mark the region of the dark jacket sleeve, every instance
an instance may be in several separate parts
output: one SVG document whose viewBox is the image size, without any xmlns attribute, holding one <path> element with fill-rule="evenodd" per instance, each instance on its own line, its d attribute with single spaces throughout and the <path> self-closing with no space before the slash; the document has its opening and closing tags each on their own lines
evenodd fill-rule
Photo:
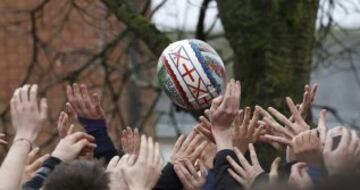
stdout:
<svg viewBox="0 0 360 190">
<path fill-rule="evenodd" d="M 285 174 L 288 176 L 290 176 L 291 171 L 291 167 L 298 162 L 296 161 L 290 161 L 292 162 L 287 162 L 285 165 Z"/>
<path fill-rule="evenodd" d="M 84 125 L 86 132 L 94 137 L 97 146 L 95 150 L 94 157 L 98 159 L 105 159 L 106 163 L 108 163 L 113 157 L 117 155 L 122 156 L 122 153 L 119 153 L 115 148 L 108 134 L 106 126 L 106 121 L 102 119 L 93 119 L 83 118 L 79 117 L 79 119 L 80 123 Z"/>
<path fill-rule="evenodd" d="M 41 188 L 43 184 L 43 183 L 48 176 L 54 169 L 57 165 L 61 163 L 61 160 L 57 158 L 53 157 L 49 157 L 48 159 L 44 161 L 43 165 L 41 167 L 36 173 L 34 177 L 29 181 L 24 184 L 22 188 L 24 190 L 36 190 Z"/>
<path fill-rule="evenodd" d="M 182 190 L 183 188 L 183 186 L 176 173 L 175 172 L 173 164 L 172 164 L 169 162 L 163 169 L 160 177 L 159 180 L 156 185 L 153 189 L 156 190 Z"/>
<path fill-rule="evenodd" d="M 230 150 L 222 150 L 217 153 L 214 160 L 214 164 L 215 182 L 214 181 L 215 190 L 240 190 L 244 188 L 234 179 L 232 177 L 228 172 L 227 169 L 231 167 L 226 159 L 226 156 L 230 156 L 235 159 L 238 163 L 238 159 L 235 154 L 234 151 Z"/>
</svg>

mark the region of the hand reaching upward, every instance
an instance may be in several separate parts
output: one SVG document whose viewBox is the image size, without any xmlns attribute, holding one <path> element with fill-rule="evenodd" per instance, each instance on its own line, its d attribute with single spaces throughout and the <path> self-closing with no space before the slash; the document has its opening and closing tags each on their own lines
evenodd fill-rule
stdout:
<svg viewBox="0 0 360 190">
<path fill-rule="evenodd" d="M 333 138 L 330 132 L 327 133 L 326 139 L 323 151 L 324 163 L 327 170 L 330 175 L 339 174 L 350 173 L 355 170 L 358 163 L 358 156 L 360 153 L 360 142 L 359 138 L 354 130 L 349 130 L 345 128 L 340 129 L 342 133 L 341 138 L 339 145 L 333 150 Z"/>
<path fill-rule="evenodd" d="M 35 83 L 35 85 L 25 85 L 22 87 L 15 90 L 13 97 L 11 100 L 11 114 L 12 122 L 16 130 L 15 140 L 20 139 L 25 139 L 29 141 L 29 142 L 33 142 L 36 138 L 40 132 L 43 126 L 43 124 L 47 117 L 47 102 L 45 98 L 44 98 L 39 101 L 37 97 L 38 93 L 38 87 Z"/>
<path fill-rule="evenodd" d="M 227 170 L 233 178 L 237 181 L 247 190 L 251 189 L 251 187 L 255 180 L 257 176 L 264 172 L 264 171 L 260 165 L 253 144 L 249 144 L 249 148 L 251 160 L 251 163 L 249 163 L 241 152 L 236 148 L 234 150 L 236 155 L 239 160 L 240 164 L 237 163 L 232 157 L 228 156 L 226 158 L 230 164 L 232 168 Z"/>
<path fill-rule="evenodd" d="M 124 152 L 124 153 L 131 154 L 138 154 L 140 147 L 140 143 L 141 139 L 139 130 L 136 127 L 133 131 L 130 127 L 128 127 L 122 131 L 121 139 L 121 143 L 122 149 Z"/>
<path fill-rule="evenodd" d="M 196 170 L 194 165 L 188 160 L 184 160 L 184 161 L 177 162 L 174 166 L 175 171 L 177 175 L 182 183 L 184 187 L 183 189 L 186 190 L 201 190 L 206 181 L 207 173 L 206 169 L 202 161 L 199 161 L 199 167 L 200 171 Z"/>
<path fill-rule="evenodd" d="M 91 94 L 88 90 L 87 86 L 84 84 L 79 84 L 75 83 L 71 86 L 67 86 L 67 93 L 68 101 L 70 101 L 66 104 L 68 111 L 75 115 L 77 118 L 77 116 L 90 119 L 104 119 L 105 115 L 103 110 L 101 106 L 100 99 L 99 95 L 95 93 Z"/>
<path fill-rule="evenodd" d="M 202 136 L 193 131 L 186 137 L 183 135 L 180 136 L 176 142 L 171 156 L 171 160 L 170 162 L 174 164 L 179 161 L 184 160 L 188 160 L 192 162 L 192 163 L 196 162 L 194 161 L 199 158 L 201 153 L 206 146 L 207 146 L 208 142 L 203 140 Z"/>
<path fill-rule="evenodd" d="M 222 130 L 229 128 L 232 124 L 236 115 L 240 105 L 240 101 L 241 91 L 240 82 L 233 79 L 231 79 L 231 80 L 227 85 L 225 93 L 223 96 L 221 95 L 213 100 L 212 104 L 211 105 L 210 111 L 208 115 L 210 116 L 210 120 L 214 128 Z"/>
<path fill-rule="evenodd" d="M 155 185 L 160 176 L 161 172 L 162 160 L 160 154 L 159 145 L 158 143 L 154 143 L 151 137 L 147 138 L 142 134 L 139 155 L 137 159 L 135 159 L 135 155 L 126 154 L 122 159 L 126 160 L 124 167 L 122 168 L 122 172 L 130 190 L 148 190 L 152 189 Z"/>
<path fill-rule="evenodd" d="M 248 149 L 248 144 L 251 143 L 255 143 L 257 139 L 260 134 L 261 128 L 257 127 L 258 123 L 259 115 L 259 110 L 257 109 L 256 108 L 251 119 L 251 109 L 250 107 L 246 107 L 244 113 L 240 110 L 237 115 L 234 121 L 234 132 L 233 139 L 234 147 L 237 147 L 241 152 L 245 154 Z"/>
<path fill-rule="evenodd" d="M 233 79 L 227 84 L 226 90 L 224 96 L 220 96 L 214 99 L 212 103 L 209 111 L 205 112 L 206 115 L 208 115 L 212 126 L 212 130 L 211 131 L 214 137 L 217 147 L 218 151 L 225 149 L 233 149 L 232 134 L 232 127 L 231 127 L 236 115 L 237 115 L 240 104 L 240 100 L 241 92 L 240 82 Z"/>
</svg>

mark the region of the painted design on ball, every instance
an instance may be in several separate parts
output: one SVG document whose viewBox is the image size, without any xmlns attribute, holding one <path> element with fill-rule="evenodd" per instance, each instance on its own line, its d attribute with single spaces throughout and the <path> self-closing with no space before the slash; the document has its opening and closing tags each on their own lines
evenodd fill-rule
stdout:
<svg viewBox="0 0 360 190">
<path fill-rule="evenodd" d="M 218 96 L 224 90 L 224 81 L 226 81 L 226 74 L 224 65 L 221 58 L 211 46 L 205 42 L 194 39 L 190 39 L 188 40 L 183 40 L 172 43 L 164 50 L 158 61 L 157 71 L 159 83 L 161 87 L 174 103 L 186 109 L 202 109 L 210 106 L 212 99 Z"/>
</svg>

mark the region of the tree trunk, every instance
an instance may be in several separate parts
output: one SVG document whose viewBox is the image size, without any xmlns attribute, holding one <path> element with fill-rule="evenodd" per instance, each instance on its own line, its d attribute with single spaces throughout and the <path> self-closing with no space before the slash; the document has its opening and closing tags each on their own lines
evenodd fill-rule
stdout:
<svg viewBox="0 0 360 190">
<path fill-rule="evenodd" d="M 319 0 L 217 0 L 219 12 L 227 37 L 234 51 L 235 57 L 234 72 L 233 70 L 234 77 L 242 82 L 242 106 L 253 106 L 256 104 L 267 107 L 272 106 L 278 108 L 281 112 L 286 110 L 285 96 L 289 96 L 295 99 L 295 101 L 300 101 L 303 93 L 303 86 L 309 82 L 316 18 Z M 261 157 L 266 156 L 268 160 L 274 158 L 269 156 L 268 147 Z M 263 146 L 259 149 L 266 149 Z"/>
</svg>

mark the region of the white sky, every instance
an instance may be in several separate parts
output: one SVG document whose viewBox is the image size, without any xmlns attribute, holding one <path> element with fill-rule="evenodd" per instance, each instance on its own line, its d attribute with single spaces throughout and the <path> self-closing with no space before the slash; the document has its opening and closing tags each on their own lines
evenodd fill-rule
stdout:
<svg viewBox="0 0 360 190">
<path fill-rule="evenodd" d="M 155 13 L 152 19 L 159 29 L 169 31 L 180 30 L 193 31 L 196 29 L 197 21 L 199 13 L 199 9 L 203 0 L 167 0 L 164 6 Z M 360 28 L 360 0 L 334 0 L 336 5 L 333 12 L 333 16 L 334 20 L 340 24 L 340 26 L 348 28 Z M 214 21 L 217 17 L 218 12 L 216 6 L 216 2 L 212 1 L 209 6 L 210 8 L 207 10 L 205 22 L 205 28 L 209 28 Z M 215 31 L 223 30 L 219 19 L 217 19 L 216 24 Z M 164 0 L 152 0 L 152 8 L 156 7 L 160 3 Z M 328 5 L 329 0 L 321 0 L 321 4 Z M 329 10 L 327 5 L 325 10 Z"/>
</svg>

